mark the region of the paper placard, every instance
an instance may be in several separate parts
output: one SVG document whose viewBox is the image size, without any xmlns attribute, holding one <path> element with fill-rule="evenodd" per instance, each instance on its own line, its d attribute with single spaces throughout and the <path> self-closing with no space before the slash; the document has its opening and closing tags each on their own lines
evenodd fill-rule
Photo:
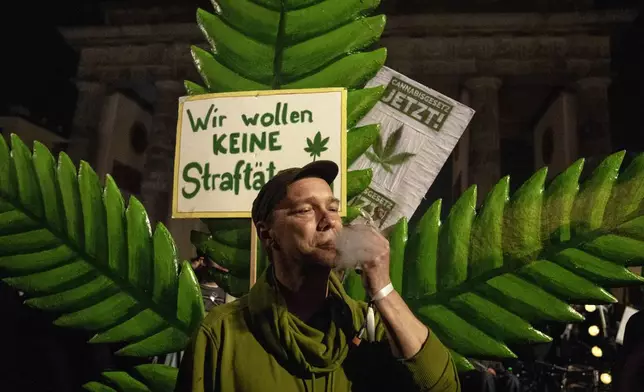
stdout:
<svg viewBox="0 0 644 392">
<path fill-rule="evenodd" d="M 333 184 L 334 196 L 343 201 L 340 210 L 342 216 L 346 216 L 346 90 L 339 88 L 261 91 L 201 95 L 180 98 L 175 157 L 173 196 L 173 218 L 247 218 L 251 216 L 252 203 L 261 187 L 279 171 L 292 167 L 300 167 L 319 159 L 334 161 L 340 167 L 340 173 Z"/>
<path fill-rule="evenodd" d="M 381 124 L 380 140 L 351 165 L 351 171 L 369 168 L 373 169 L 373 179 L 371 185 L 361 194 L 350 201 L 350 205 L 362 208 L 382 230 L 389 227 L 403 217 L 411 218 L 474 115 L 474 110 L 387 67 L 383 67 L 365 87 L 386 86 L 386 90 L 381 99 L 375 106 L 360 122 L 358 126 L 376 123 Z M 357 221 L 365 221 L 361 216 Z"/>
</svg>

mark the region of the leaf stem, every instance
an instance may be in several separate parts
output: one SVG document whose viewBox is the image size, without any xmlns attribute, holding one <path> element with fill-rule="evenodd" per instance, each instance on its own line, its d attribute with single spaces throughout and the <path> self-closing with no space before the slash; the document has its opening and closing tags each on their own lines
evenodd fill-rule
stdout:
<svg viewBox="0 0 644 392">
<path fill-rule="evenodd" d="M 509 255 L 504 255 L 504 266 L 490 270 L 474 278 L 467 280 L 460 284 L 452 288 L 430 294 L 426 294 L 416 298 L 407 298 L 416 307 L 444 303 L 466 292 L 475 291 L 477 286 L 485 284 L 489 280 L 507 273 L 514 273 L 528 264 L 542 260 L 552 261 L 552 257 L 567 248 L 575 248 L 586 242 L 589 242 L 600 236 L 612 233 L 615 230 L 605 230 L 599 229 L 582 235 L 578 233 L 574 239 L 558 244 L 550 244 L 534 255 L 529 258 L 530 261 L 526 262 L 525 259 L 514 258 Z"/>
<path fill-rule="evenodd" d="M 275 43 L 275 51 L 273 67 L 274 75 L 271 84 L 271 89 L 280 89 L 282 82 L 281 78 L 282 64 L 283 53 L 284 45 L 283 45 L 285 30 L 285 16 L 286 12 L 285 7 L 284 0 L 280 0 L 280 12 L 278 30 Z"/>
</svg>

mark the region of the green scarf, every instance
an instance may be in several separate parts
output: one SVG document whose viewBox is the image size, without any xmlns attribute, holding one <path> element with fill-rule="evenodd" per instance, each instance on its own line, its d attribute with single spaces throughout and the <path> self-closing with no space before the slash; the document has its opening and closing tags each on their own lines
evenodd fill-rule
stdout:
<svg viewBox="0 0 644 392">
<path fill-rule="evenodd" d="M 346 308 L 345 312 L 339 311 L 337 306 L 332 307 L 330 324 L 327 331 L 323 332 L 308 325 L 293 314 L 289 313 L 284 299 L 277 288 L 271 265 L 261 276 L 251 290 L 248 297 L 251 322 L 253 329 L 267 346 L 268 351 L 281 361 L 301 371 L 311 374 L 332 372 L 341 366 L 348 353 L 351 340 L 362 324 L 365 307 L 348 296 L 344 290 L 338 277 L 332 271 L 329 281 L 329 295 L 340 301 L 341 307 Z"/>
</svg>

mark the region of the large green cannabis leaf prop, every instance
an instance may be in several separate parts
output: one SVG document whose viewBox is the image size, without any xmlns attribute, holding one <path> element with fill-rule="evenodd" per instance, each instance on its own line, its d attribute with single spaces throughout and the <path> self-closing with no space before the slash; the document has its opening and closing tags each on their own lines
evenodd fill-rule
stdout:
<svg viewBox="0 0 644 392">
<path fill-rule="evenodd" d="M 35 141 L 33 155 L 17 136 L 11 135 L 11 152 L 4 139 L 0 136 L 0 274 L 5 282 L 25 292 L 29 306 L 57 314 L 56 325 L 84 329 L 96 333 L 91 343 L 121 343 L 125 346 L 116 353 L 124 355 L 151 356 L 182 350 L 204 317 L 204 307 L 199 287 L 189 262 L 178 263 L 174 241 L 165 227 L 160 223 L 152 234 L 147 214 L 139 201 L 132 197 L 126 209 L 121 193 L 111 177 L 107 176 L 105 186 L 102 190 L 97 175 L 87 163 L 81 162 L 78 172 L 67 155 L 61 152 L 57 163 L 46 147 Z M 144 373 L 166 372 L 162 368 L 148 367 Z"/>
<path fill-rule="evenodd" d="M 379 124 L 354 127 L 375 104 L 384 92 L 384 87 L 361 89 L 384 65 L 386 54 L 385 48 L 363 52 L 368 47 L 378 41 L 385 25 L 385 15 L 367 17 L 380 4 L 378 0 L 216 0 L 214 15 L 201 9 L 197 11 L 198 24 L 212 48 L 211 52 L 192 46 L 192 56 L 206 87 L 187 81 L 186 88 L 189 94 L 196 94 L 254 90 L 344 87 L 348 89 L 347 120 L 349 130 L 347 159 L 349 166 L 374 143 L 380 131 Z M 248 292 L 250 228 L 250 220 L 206 220 L 211 235 L 195 232 L 192 239 L 195 246 L 225 268 L 230 269 L 229 273 L 213 272 L 215 281 L 235 296 Z M 347 194 L 350 199 L 364 190 L 371 183 L 372 171 L 368 169 L 349 172 L 347 176 Z M 350 210 L 348 220 L 357 215 L 355 210 Z"/>
<path fill-rule="evenodd" d="M 173 392 L 178 374 L 178 369 L 173 367 L 163 365 L 151 364 L 145 364 L 134 367 L 130 373 L 118 370 L 102 372 L 102 377 L 105 383 L 94 381 L 89 382 L 83 386 L 86 390 L 97 392 L 115 392 L 119 391 L 146 392 Z"/>
<path fill-rule="evenodd" d="M 539 170 L 509 198 L 509 177 L 503 178 L 488 195 L 481 209 L 476 211 L 476 186 L 469 188 L 453 206 L 445 222 L 440 221 L 441 200 L 434 202 L 407 241 L 407 221 L 401 220 L 390 233 L 392 283 L 403 295 L 414 311 L 451 350 L 461 370 L 470 369 L 472 365 L 464 358 L 501 358 L 515 356 L 510 348 L 513 344 L 551 341 L 549 337 L 532 327 L 531 323 L 542 321 L 576 322 L 583 319 L 568 303 L 593 304 L 616 302 L 615 298 L 601 287 L 617 287 L 643 283 L 643 278 L 630 272 L 626 267 L 644 264 L 644 154 L 637 156 L 622 174 L 618 174 L 625 153 L 620 152 L 606 158 L 585 182 L 578 184 L 584 161 L 580 159 L 545 187 L 547 168 Z M 358 276 L 352 273 L 346 281 L 347 291 L 356 298 L 365 298 Z"/>
</svg>

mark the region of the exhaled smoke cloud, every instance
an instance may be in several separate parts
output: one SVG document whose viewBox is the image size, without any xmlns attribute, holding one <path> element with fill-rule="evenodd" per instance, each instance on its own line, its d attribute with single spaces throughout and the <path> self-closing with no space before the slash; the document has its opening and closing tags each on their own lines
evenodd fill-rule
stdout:
<svg viewBox="0 0 644 392">
<path fill-rule="evenodd" d="M 357 224 L 344 227 L 338 234 L 336 240 L 336 250 L 337 254 L 336 263 L 337 268 L 342 269 L 355 268 L 360 266 L 363 262 L 371 260 L 378 255 L 373 254 L 373 246 L 372 242 L 374 237 L 371 233 L 375 229 L 369 225 Z"/>
</svg>

